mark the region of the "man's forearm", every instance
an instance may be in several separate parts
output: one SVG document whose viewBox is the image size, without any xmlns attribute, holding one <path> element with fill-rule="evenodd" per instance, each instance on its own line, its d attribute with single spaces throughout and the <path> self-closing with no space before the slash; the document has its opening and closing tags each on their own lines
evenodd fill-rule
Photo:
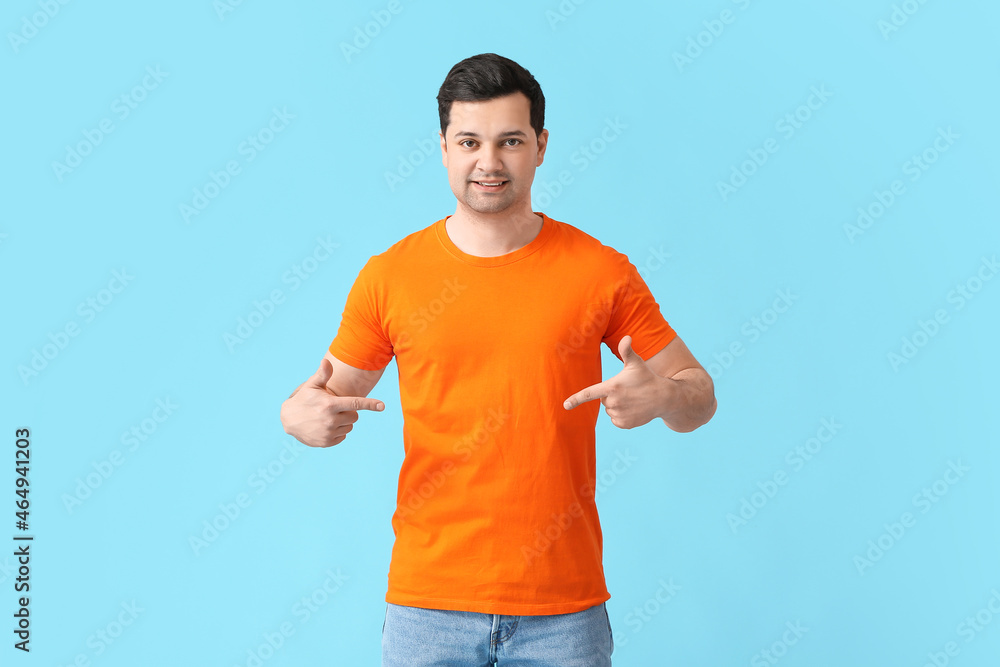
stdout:
<svg viewBox="0 0 1000 667">
<path fill-rule="evenodd" d="M 690 432 L 708 422 L 716 411 L 717 403 L 714 393 L 714 383 L 706 371 L 696 368 L 689 368 L 679 372 L 670 378 L 663 377 L 662 393 L 664 404 L 664 411 L 659 416 L 670 429 L 679 432 Z"/>
</svg>

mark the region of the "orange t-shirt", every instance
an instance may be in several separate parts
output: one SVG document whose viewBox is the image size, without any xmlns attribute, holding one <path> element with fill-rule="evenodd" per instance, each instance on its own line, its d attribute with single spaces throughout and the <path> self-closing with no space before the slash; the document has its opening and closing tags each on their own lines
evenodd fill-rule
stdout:
<svg viewBox="0 0 1000 667">
<path fill-rule="evenodd" d="M 633 349 L 645 360 L 662 349 L 677 335 L 663 317 L 652 294 L 628 258 L 575 227 L 540 214 L 544 220 L 539 234 L 523 248 L 498 257 L 479 257 L 462 252 L 446 234 L 445 218 L 405 237 L 364 265 L 349 293 L 339 330 L 328 350 L 341 361 L 363 370 L 383 369 L 395 354 L 398 369 L 405 455 L 398 479 L 397 508 L 391 519 L 395 537 L 388 577 L 387 602 L 417 607 L 512 615 L 560 614 L 579 611 L 610 599 L 604 576 L 602 533 L 595 501 L 595 426 L 602 404 L 597 399 L 566 411 L 565 398 L 602 380 L 601 342 L 616 354 L 621 337 L 631 335 Z"/>
</svg>

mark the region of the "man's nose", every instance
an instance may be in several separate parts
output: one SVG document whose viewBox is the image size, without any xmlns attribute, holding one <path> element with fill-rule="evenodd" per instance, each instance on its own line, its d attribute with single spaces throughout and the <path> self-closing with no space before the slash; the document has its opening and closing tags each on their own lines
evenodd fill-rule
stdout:
<svg viewBox="0 0 1000 667">
<path fill-rule="evenodd" d="M 493 174 L 500 171 L 502 167 L 502 161 L 500 158 L 499 149 L 491 146 L 484 146 L 479 155 L 478 166 L 479 170 L 486 174 Z"/>
</svg>

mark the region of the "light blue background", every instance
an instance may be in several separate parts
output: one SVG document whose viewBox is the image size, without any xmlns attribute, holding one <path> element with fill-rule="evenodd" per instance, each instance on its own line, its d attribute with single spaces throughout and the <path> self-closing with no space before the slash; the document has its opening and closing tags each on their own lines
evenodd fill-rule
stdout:
<svg viewBox="0 0 1000 667">
<path fill-rule="evenodd" d="M 533 72 L 546 94 L 550 148 L 535 180 L 533 206 L 629 255 L 642 272 L 667 318 L 715 378 L 720 409 L 710 425 L 679 435 L 657 422 L 626 432 L 599 417 L 597 461 L 616 665 L 764 665 L 771 650 L 783 666 L 927 665 L 930 653 L 961 667 L 996 665 L 1000 649 L 1000 617 L 987 607 L 1000 587 L 996 351 L 1000 279 L 986 280 L 961 310 L 949 295 L 999 252 L 996 3 L 914 1 L 892 33 L 878 28 L 894 14 L 893 2 L 702 1 L 682 3 L 426 3 L 330 3 L 248 0 L 221 15 L 209 0 L 166 3 L 72 2 L 25 28 L 45 2 L 14 0 L 2 11 L 4 115 L 0 260 L 4 290 L 2 531 L 13 536 L 13 430 L 31 428 L 32 652 L 13 650 L 13 558 L 0 556 L 3 664 L 244 665 L 282 625 L 293 630 L 264 665 L 378 665 L 402 427 L 394 368 L 370 394 L 386 403 L 385 413 L 364 413 L 343 447 L 312 451 L 283 433 L 279 405 L 317 366 L 336 331 L 349 286 L 368 257 L 455 210 L 437 146 L 420 153 L 439 125 L 435 95 L 450 66 L 469 55 L 492 51 L 511 57 Z M 186 223 L 178 209 L 232 159 L 242 169 L 203 211 Z M 879 219 L 851 241 L 844 229 L 898 178 L 906 188 Z M 246 341 L 230 349 L 224 338 L 277 288 L 284 299 Z M 52 167 L 106 118 L 114 128 L 75 169 L 59 178 Z M 772 137 L 779 149 L 725 199 L 717 186 Z M 240 143 L 267 126 L 275 107 L 295 116 L 252 162 Z M 959 137 L 913 182 L 904 167 L 949 128 Z M 817 435 L 824 418 L 842 426 L 800 470 L 785 455 Z M 158 66 L 166 75 L 124 119 L 112 105 Z M 133 451 L 121 435 L 152 417 L 159 399 L 179 406 Z M 948 318 L 905 364 L 889 361 L 940 308 Z M 78 306 L 107 288 L 116 269 L 134 277 L 91 321 Z M 34 377 L 18 371 L 72 322 L 80 328 Z M 318 236 L 340 245 L 298 286 L 284 278 L 317 248 Z M 122 463 L 79 504 L 66 507 L 70 495 L 118 449 Z M 830 92 L 793 136 L 776 124 L 809 100 L 813 86 Z M 372 11 L 392 19 L 350 58 L 341 49 L 374 20 Z M 109 645 L 97 633 L 117 633 L 123 603 L 142 610 Z M 189 543 L 212 521 L 228 526 L 200 550 Z M 891 547 L 868 567 L 856 562 L 880 539 Z M 231 522 L 220 516 L 241 493 L 252 500 Z M 615 118 L 625 126 L 610 144 L 600 145 L 602 129 Z M 555 198 L 544 189 L 565 169 L 573 179 Z M 744 525 L 731 524 L 745 499 L 760 505 Z M 907 511 L 914 519 L 898 539 L 885 531 Z M 937 481 L 942 496 L 931 506 L 913 500 Z M 782 289 L 795 295 L 785 313 L 769 312 Z M 390 188 L 386 176 L 408 161 L 414 171 Z M 686 65 L 676 64 L 691 39 L 705 44 Z M 314 595 L 324 602 L 305 618 L 298 601 Z M 333 594 L 321 592 L 329 570 L 343 579 Z M 618 372 L 621 363 L 605 348 L 605 378 Z M 786 484 L 754 496 L 779 471 Z M 267 483 L 253 476 L 268 465 L 280 472 Z M 969 470 L 942 482 L 951 461 Z M 610 466 L 625 454 L 634 461 L 619 474 Z M 980 611 L 980 631 L 961 624 Z"/>
</svg>

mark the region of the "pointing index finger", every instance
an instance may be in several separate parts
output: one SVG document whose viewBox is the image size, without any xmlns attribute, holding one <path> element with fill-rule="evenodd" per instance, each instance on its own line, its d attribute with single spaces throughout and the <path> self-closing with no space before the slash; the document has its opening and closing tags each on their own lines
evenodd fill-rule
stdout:
<svg viewBox="0 0 1000 667">
<path fill-rule="evenodd" d="M 344 411 L 350 410 L 351 411 L 363 410 L 382 411 L 385 407 L 383 402 L 373 398 L 363 397 L 336 397 L 341 399 L 340 404 Z"/>
<path fill-rule="evenodd" d="M 568 398 L 563 404 L 565 409 L 569 410 L 574 408 L 583 403 L 593 400 L 607 397 L 609 394 L 607 386 L 602 382 L 586 388 Z"/>
</svg>

